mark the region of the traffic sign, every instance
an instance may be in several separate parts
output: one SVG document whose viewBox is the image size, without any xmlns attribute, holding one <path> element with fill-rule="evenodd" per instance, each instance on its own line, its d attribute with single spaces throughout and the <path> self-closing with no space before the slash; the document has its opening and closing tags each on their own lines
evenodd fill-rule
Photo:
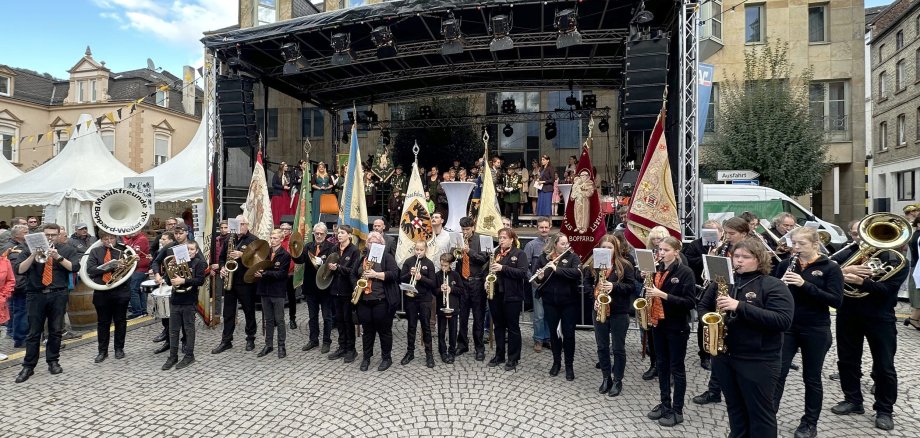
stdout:
<svg viewBox="0 0 920 438">
<path fill-rule="evenodd" d="M 749 180 L 753 180 L 760 176 L 760 173 L 750 170 L 717 170 L 717 181 Z"/>
<path fill-rule="evenodd" d="M 731 184 L 736 185 L 746 185 L 759 186 L 759 180 L 757 179 L 751 179 L 749 180 L 733 180 L 732 179 Z"/>
</svg>

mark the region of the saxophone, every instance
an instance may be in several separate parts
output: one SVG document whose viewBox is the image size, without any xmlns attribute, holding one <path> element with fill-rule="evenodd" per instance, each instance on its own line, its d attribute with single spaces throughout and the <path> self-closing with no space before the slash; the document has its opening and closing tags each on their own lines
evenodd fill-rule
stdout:
<svg viewBox="0 0 920 438">
<path fill-rule="evenodd" d="M 650 305 L 651 303 L 647 296 L 643 295 L 644 296 L 634 300 L 633 306 L 635 310 L 637 320 L 640 327 L 644 330 L 649 330 Z M 644 279 L 643 291 L 646 291 L 654 286 L 654 282 L 653 273 L 647 272 Z"/>
<path fill-rule="evenodd" d="M 359 302 L 361 295 L 364 291 L 368 289 L 369 285 L 369 281 L 365 278 L 359 278 L 356 283 L 352 296 L 351 301 L 354 306 Z M 369 262 L 366 258 L 362 266 L 362 273 L 371 267 L 370 266 Z"/>
<path fill-rule="evenodd" d="M 238 268 L 238 261 L 229 259 L 229 253 L 235 251 L 235 238 L 236 236 L 233 232 L 228 235 L 227 249 L 226 249 L 228 258 L 225 263 L 224 267 L 228 273 L 224 283 L 223 288 L 226 291 L 231 291 L 233 284 L 233 274 Z"/>
<path fill-rule="evenodd" d="M 596 321 L 603 324 L 607 321 L 609 307 L 612 300 L 608 292 L 602 291 L 601 289 L 605 284 L 609 283 L 606 279 L 604 273 L 607 269 L 605 268 L 596 269 L 597 283 L 595 289 L 597 314 Z"/>
<path fill-rule="evenodd" d="M 718 310 L 715 312 L 708 312 L 702 316 L 701 321 L 705 325 L 703 335 L 703 350 L 712 356 L 727 353 L 727 347 L 725 344 L 725 338 L 727 334 L 726 317 L 725 311 Z M 715 281 L 717 288 L 716 298 L 723 296 L 728 296 L 729 285 L 724 277 L 718 277 Z"/>
<path fill-rule="evenodd" d="M 487 300 L 491 300 L 494 299 L 495 288 L 495 284 L 497 280 L 497 276 L 495 272 L 491 267 L 495 262 L 495 250 L 490 254 L 489 267 L 489 272 L 485 279 L 485 288 Z"/>
</svg>

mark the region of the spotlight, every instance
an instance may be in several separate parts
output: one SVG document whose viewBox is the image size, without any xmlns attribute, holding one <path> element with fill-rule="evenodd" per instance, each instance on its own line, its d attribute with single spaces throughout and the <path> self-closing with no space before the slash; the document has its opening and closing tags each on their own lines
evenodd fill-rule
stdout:
<svg viewBox="0 0 920 438">
<path fill-rule="evenodd" d="M 513 128 L 510 124 L 506 124 L 502 130 L 502 134 L 503 133 L 505 137 L 510 137 L 512 136 L 514 132 Z"/>
<path fill-rule="evenodd" d="M 609 123 L 607 118 L 603 119 L 599 122 L 598 127 L 599 131 L 603 133 L 607 132 L 609 128 Z"/>
<path fill-rule="evenodd" d="M 441 32 L 445 39 L 445 41 L 441 47 L 441 51 L 442 55 L 458 54 L 463 52 L 464 48 L 464 42 L 460 27 L 460 20 L 454 19 L 452 12 L 446 20 L 442 21 Z"/>
<path fill-rule="evenodd" d="M 554 139 L 557 135 L 557 129 L 555 120 L 550 115 L 546 122 L 544 132 L 546 140 L 550 140 Z"/>
<path fill-rule="evenodd" d="M 654 15 L 652 12 L 645 10 L 645 4 L 644 0 L 640 4 L 640 5 L 631 22 L 637 24 L 645 24 L 650 22 L 654 19 Z"/>
<path fill-rule="evenodd" d="M 433 115 L 431 107 L 427 105 L 424 105 L 419 107 L 418 111 L 418 115 L 420 119 L 428 119 L 432 118 Z"/>
<path fill-rule="evenodd" d="M 355 115 L 353 111 L 347 111 L 347 117 L 349 121 L 349 123 L 354 123 L 355 121 Z"/>
<path fill-rule="evenodd" d="M 575 106 L 575 107 L 580 109 L 581 105 L 579 101 L 574 95 L 574 94 L 569 95 L 571 96 L 566 97 L 566 104 L 570 106 Z"/>
<path fill-rule="evenodd" d="M 332 41 L 331 45 L 335 53 L 333 55 L 330 61 L 331 65 L 346 65 L 352 63 L 355 59 L 350 47 L 350 33 L 337 33 L 332 35 Z"/>
<path fill-rule="evenodd" d="M 371 33 L 371 38 L 377 49 L 377 58 L 383 58 L 395 56 L 397 52 L 396 44 L 389 26 L 380 26 L 373 29 Z"/>
<path fill-rule="evenodd" d="M 516 105 L 514 99 L 506 99 L 502 101 L 501 110 L 502 114 L 512 114 L 516 112 Z"/>
<path fill-rule="evenodd" d="M 299 48 L 299 45 L 295 42 L 289 42 L 281 46 L 282 56 L 285 61 L 282 73 L 285 75 L 295 74 L 299 73 L 301 69 L 306 68 L 306 63 Z"/>
<path fill-rule="evenodd" d="M 344 129 L 345 128 L 349 126 L 347 125 L 343 125 L 343 133 L 342 135 L 341 142 L 346 145 L 349 141 L 349 135 L 350 129 Z"/>
<path fill-rule="evenodd" d="M 511 20 L 509 15 L 496 15 L 491 18 L 493 38 L 490 44 L 490 51 L 498 51 L 512 49 L 514 46 L 513 41 L 509 35 L 512 25 Z"/>
<path fill-rule="evenodd" d="M 391 141 L 390 132 L 388 129 L 385 129 L 381 130 L 381 139 L 384 145 L 389 145 Z"/>
<path fill-rule="evenodd" d="M 580 44 L 582 43 L 582 37 L 577 28 L 577 12 L 573 9 L 567 9 L 556 12 L 555 17 L 554 24 L 559 34 L 556 44 L 556 48 L 564 48 Z"/>
<path fill-rule="evenodd" d="M 597 109 L 597 99 L 596 95 L 592 94 L 584 94 L 582 97 L 582 107 L 585 109 Z"/>
<path fill-rule="evenodd" d="M 374 124 L 378 123 L 379 119 L 377 113 L 372 110 L 366 110 L 365 112 L 364 110 L 364 115 L 367 121 L 367 123 Z"/>
</svg>

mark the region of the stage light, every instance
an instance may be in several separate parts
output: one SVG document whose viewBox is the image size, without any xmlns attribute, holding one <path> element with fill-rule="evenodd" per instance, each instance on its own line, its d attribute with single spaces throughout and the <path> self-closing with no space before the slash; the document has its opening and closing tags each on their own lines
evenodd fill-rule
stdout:
<svg viewBox="0 0 920 438">
<path fill-rule="evenodd" d="M 428 119 L 432 118 L 433 115 L 431 107 L 427 105 L 424 105 L 419 107 L 418 111 L 418 115 L 420 119 Z"/>
<path fill-rule="evenodd" d="M 490 44 L 490 51 L 496 51 L 512 49 L 514 46 L 513 41 L 509 35 L 512 26 L 510 16 L 508 15 L 496 15 L 491 18 L 493 38 Z"/>
<path fill-rule="evenodd" d="M 569 95 L 571 96 L 567 96 L 565 101 L 567 105 L 572 106 L 579 107 L 581 106 L 579 101 L 574 95 L 574 94 Z"/>
<path fill-rule="evenodd" d="M 282 57 L 285 61 L 282 72 L 285 75 L 295 74 L 299 73 L 301 69 L 306 68 L 306 64 L 298 45 L 296 42 L 288 42 L 281 46 Z"/>
<path fill-rule="evenodd" d="M 557 128 L 555 120 L 550 115 L 546 122 L 544 132 L 546 140 L 550 140 L 554 139 L 557 135 Z"/>
<path fill-rule="evenodd" d="M 644 0 L 640 4 L 640 5 L 631 22 L 637 24 L 645 24 L 650 22 L 654 19 L 654 15 L 652 12 L 645 10 L 645 4 Z"/>
<path fill-rule="evenodd" d="M 446 20 L 442 21 L 441 32 L 445 39 L 445 41 L 441 47 L 441 54 L 444 55 L 458 54 L 463 52 L 464 48 L 464 42 L 460 27 L 460 20 L 454 19 L 452 12 Z"/>
<path fill-rule="evenodd" d="M 335 53 L 333 55 L 330 61 L 331 65 L 346 65 L 351 63 L 355 60 L 350 47 L 350 33 L 337 33 L 332 35 L 332 40 L 331 45 Z"/>
<path fill-rule="evenodd" d="M 516 105 L 514 99 L 506 99 L 502 101 L 501 110 L 502 114 L 512 114 L 516 112 Z"/>
<path fill-rule="evenodd" d="M 378 58 L 383 58 L 395 56 L 397 52 L 395 41 L 389 26 L 378 26 L 371 31 L 371 38 L 377 49 L 376 53 Z"/>
<path fill-rule="evenodd" d="M 344 129 L 347 125 L 343 125 L 343 133 L 342 135 L 341 142 L 346 145 L 349 141 L 349 135 L 350 129 Z"/>
<path fill-rule="evenodd" d="M 388 129 L 385 129 L 381 130 L 381 139 L 384 145 L 389 145 L 391 141 L 390 132 Z"/>
<path fill-rule="evenodd" d="M 556 48 L 564 48 L 580 44 L 582 43 L 582 37 L 577 28 L 577 12 L 573 9 L 567 9 L 556 12 L 554 23 L 556 29 L 559 34 L 556 43 Z"/>
<path fill-rule="evenodd" d="M 599 131 L 603 133 L 607 132 L 609 128 L 609 123 L 607 118 L 603 119 L 599 122 L 598 127 Z"/>
<path fill-rule="evenodd" d="M 353 111 L 347 111 L 346 114 L 350 124 L 355 122 L 355 115 Z"/>
<path fill-rule="evenodd" d="M 375 124 L 378 123 L 379 119 L 378 115 L 372 110 L 367 110 L 363 112 L 367 123 Z"/>
<path fill-rule="evenodd" d="M 514 132 L 513 128 L 510 124 L 506 124 L 502 130 L 503 135 L 506 137 L 510 137 L 512 136 Z"/>
<path fill-rule="evenodd" d="M 596 95 L 592 94 L 584 94 L 582 97 L 582 107 L 585 109 L 597 109 L 597 99 Z"/>
</svg>

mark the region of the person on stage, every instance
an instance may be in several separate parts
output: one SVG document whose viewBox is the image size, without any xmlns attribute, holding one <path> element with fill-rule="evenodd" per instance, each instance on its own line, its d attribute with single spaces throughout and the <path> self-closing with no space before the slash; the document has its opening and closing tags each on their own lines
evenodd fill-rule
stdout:
<svg viewBox="0 0 920 438">
<path fill-rule="evenodd" d="M 313 190 L 312 195 L 312 201 L 311 224 L 318 224 L 321 207 L 321 198 L 323 195 L 333 193 L 334 185 L 332 178 L 328 172 L 326 163 L 320 162 L 317 166 L 316 174 L 312 176 L 311 186 Z"/>
<path fill-rule="evenodd" d="M 195 329 L 197 310 L 198 288 L 204 283 L 207 267 L 207 263 L 203 257 L 199 257 L 200 249 L 196 241 L 188 241 L 185 245 L 187 246 L 190 258 L 188 264 L 189 270 L 192 274 L 190 278 L 176 277 L 170 278 L 166 276 L 165 281 L 174 288 L 170 297 L 170 315 L 169 324 L 170 338 L 167 344 L 170 348 L 170 354 L 162 368 L 165 371 L 175 366 L 176 370 L 182 369 L 195 362 L 194 350 L 196 335 Z M 179 362 L 178 357 L 180 327 L 184 334 L 183 358 Z"/>
<path fill-rule="evenodd" d="M 322 332 L 323 338 L 320 353 L 325 354 L 329 353 L 331 345 L 331 332 L 334 324 L 332 314 L 332 300 L 328 289 L 318 289 L 315 281 L 318 267 L 322 265 L 325 259 L 334 249 L 334 244 L 325 241 L 328 229 L 324 223 L 317 223 L 313 228 L 313 240 L 307 243 L 303 251 L 299 257 L 294 258 L 294 262 L 304 266 L 304 271 L 302 289 L 304 298 L 307 304 L 308 312 L 308 343 L 302 347 L 302 351 L 309 351 L 320 346 L 319 339 L 320 328 L 319 323 L 321 310 L 323 323 Z"/>
<path fill-rule="evenodd" d="M 792 361 L 798 351 L 802 351 L 802 377 L 805 388 L 805 412 L 794 434 L 794 438 L 812 438 L 818 435 L 816 428 L 821 410 L 823 398 L 822 371 L 825 357 L 832 343 L 829 308 L 839 308 L 843 299 L 843 275 L 839 266 L 820 253 L 820 241 L 815 228 L 801 227 L 792 232 L 791 256 L 779 264 L 775 274 L 789 287 L 794 300 L 795 308 L 792 326 L 784 335 L 780 376 L 774 395 L 774 410 L 778 413 L 786 381 Z"/>
<path fill-rule="evenodd" d="M 490 314 L 494 322 L 494 329 L 496 345 L 495 356 L 488 362 L 488 366 L 494 367 L 504 363 L 506 371 L 516 370 L 521 354 L 521 335 L 519 321 L 528 275 L 528 262 L 523 250 L 514 247 L 514 242 L 518 237 L 511 228 L 502 228 L 498 233 L 498 246 L 495 250 L 494 261 L 489 267 L 489 271 L 495 274 L 497 279 L 494 283 L 494 293 L 492 298 L 488 300 Z M 506 338 L 507 340 L 507 363 L 506 360 Z"/>
<path fill-rule="evenodd" d="M 115 326 L 114 347 L 114 354 L 116 359 L 121 359 L 125 357 L 124 351 L 127 323 L 127 309 L 130 299 L 129 279 L 118 286 L 108 290 L 96 290 L 93 294 L 93 302 L 97 315 L 97 329 L 98 353 L 94 360 L 95 363 L 102 363 L 108 356 L 108 351 L 112 322 Z M 100 265 L 122 258 L 122 250 L 115 247 L 117 237 L 104 231 L 100 231 L 99 236 L 103 244 L 91 250 L 87 259 L 87 273 L 95 284 L 105 285 L 112 280 L 112 273 L 117 267 L 113 266 L 103 270 L 99 269 Z"/>
<path fill-rule="evenodd" d="M 333 275 L 332 283 L 329 289 L 331 294 L 334 307 L 335 323 L 338 336 L 338 349 L 328 355 L 329 360 L 344 358 L 344 363 L 354 362 L 357 356 L 355 343 L 356 339 L 355 323 L 352 312 L 351 295 L 355 285 L 352 276 L 352 272 L 359 263 L 360 255 L 356 246 L 351 241 L 352 226 L 346 225 L 339 225 L 336 231 L 337 244 L 332 251 L 337 251 L 339 256 L 336 263 L 326 262 Z"/>
<path fill-rule="evenodd" d="M 274 333 L 277 328 L 278 335 L 278 350 L 277 355 L 279 359 L 286 357 L 286 339 L 287 329 L 284 322 L 284 307 L 287 296 L 288 271 L 291 260 L 289 253 L 283 248 L 284 231 L 275 228 L 271 233 L 269 239 L 270 251 L 269 260 L 271 264 L 266 268 L 255 273 L 257 290 L 262 306 L 263 323 L 265 328 L 265 344 L 256 357 L 264 357 L 273 351 L 274 339 Z M 291 302 L 292 306 L 297 304 Z"/>
<path fill-rule="evenodd" d="M 414 244 L 414 255 L 404 261 L 399 278 L 402 283 L 409 283 L 414 276 L 417 293 L 414 297 L 405 297 L 406 314 L 408 322 L 407 337 L 407 351 L 400 363 L 405 366 L 413 360 L 416 340 L 417 326 L 421 324 L 423 343 L 425 347 L 426 359 L 426 366 L 431 369 L 435 366 L 432 347 L 431 325 L 429 323 L 432 317 L 432 305 L 437 282 L 434 264 L 424 256 L 428 248 L 425 241 L 419 241 Z"/>
<path fill-rule="evenodd" d="M 292 185 L 287 163 L 281 161 L 272 179 L 271 194 L 271 204 L 273 224 L 276 228 L 280 225 L 280 221 L 283 216 L 294 214 L 294 209 L 292 205 L 290 192 Z"/>
<path fill-rule="evenodd" d="M 551 217 L 554 213 L 552 207 L 552 200 L 554 184 L 557 178 L 548 155 L 541 155 L 541 164 L 540 177 L 534 182 L 539 182 L 543 186 L 538 190 L 537 209 L 536 215 Z"/>
<path fill-rule="evenodd" d="M 221 340 L 218 346 L 212 350 L 210 354 L 219 354 L 232 348 L 233 335 L 235 330 L 238 304 L 242 305 L 243 314 L 245 319 L 246 351 L 253 351 L 255 347 L 256 321 L 255 314 L 256 285 L 244 282 L 244 277 L 246 269 L 241 259 L 243 253 L 249 245 L 259 239 L 250 233 L 248 219 L 242 215 L 238 215 L 239 231 L 235 240 L 235 250 L 227 252 L 228 238 L 224 241 L 218 262 L 221 267 L 220 272 L 221 276 L 225 278 L 229 275 L 233 276 L 231 291 L 223 290 L 224 297 L 222 317 L 223 325 Z M 235 260 L 238 266 L 235 272 L 228 272 L 225 267 L 227 260 Z"/>
<path fill-rule="evenodd" d="M 771 256 L 758 240 L 747 238 L 733 245 L 732 262 L 735 270 L 734 285 L 729 285 L 728 296 L 717 296 L 717 283 L 710 284 L 697 307 L 701 312 L 724 311 L 728 336 L 724 337 L 727 354 L 720 354 L 712 358 L 712 375 L 719 383 L 724 394 L 729 419 L 730 437 L 776 437 L 778 432 L 773 400 L 780 372 L 784 333 L 792 326 L 794 307 L 792 295 L 784 283 L 768 274 L 771 268 Z"/>
<path fill-rule="evenodd" d="M 503 214 L 511 220 L 512 226 L 517 226 L 519 222 L 518 219 L 518 214 L 522 189 L 523 185 L 521 176 L 518 172 L 518 166 L 515 162 L 507 167 L 507 172 L 502 179 L 502 184 L 495 188 L 502 193 L 502 197 L 504 204 Z"/>
<path fill-rule="evenodd" d="M 489 254 L 481 249 L 480 234 L 474 233 L 475 221 L 472 217 L 463 217 L 460 221 L 463 241 L 462 246 L 456 249 L 460 257 L 456 262 L 456 269 L 462 280 L 462 286 L 463 294 L 458 294 L 460 300 L 459 309 L 454 316 L 458 323 L 457 346 L 456 355 L 459 356 L 468 351 L 470 346 L 470 339 L 468 335 L 468 327 L 470 312 L 473 317 L 472 333 L 473 345 L 475 352 L 475 360 L 483 361 L 485 357 L 484 330 L 486 300 L 484 286 L 484 280 L 488 270 Z"/>
<path fill-rule="evenodd" d="M 597 272 L 590 266 L 585 266 L 584 270 L 594 284 L 595 312 L 594 321 L 598 360 L 603 379 L 598 391 L 602 394 L 606 393 L 610 397 L 615 397 L 621 394 L 626 361 L 625 340 L 630 321 L 629 316 L 636 280 L 632 264 L 623 257 L 618 238 L 612 235 L 605 235 L 599 241 L 598 248 L 611 249 L 611 266 L 600 272 L 600 278 L 605 280 L 598 286 Z M 598 322 L 596 313 L 599 311 L 596 300 L 600 292 L 609 294 L 611 299 L 604 322 Z M 611 367 L 611 352 L 613 357 L 613 363 Z"/>
<path fill-rule="evenodd" d="M 580 305 L 579 284 L 582 278 L 579 256 L 570 250 L 568 239 L 564 234 L 558 233 L 550 238 L 535 267 L 537 294 L 543 301 L 546 324 L 553 328 L 550 332 L 550 337 L 553 360 L 549 373 L 553 377 L 559 375 L 563 349 L 565 353 L 565 379 L 571 381 L 575 379 L 573 363 L 575 346 L 575 327 Z M 556 328 L 561 322 L 562 340 L 558 336 Z"/>
<path fill-rule="evenodd" d="M 466 283 L 458 272 L 451 269 L 451 265 L 455 262 L 454 256 L 449 253 L 441 254 L 440 261 L 441 271 L 436 276 L 437 319 L 438 335 L 438 345 L 440 357 L 443 363 L 450 364 L 454 363 L 458 331 L 458 321 L 457 314 L 461 308 L 461 303 L 466 292 L 464 288 Z M 444 311 L 448 306 L 453 311 L 449 314 Z M 445 342 L 445 333 L 448 337 Z M 447 298 L 445 302 L 445 293 Z"/>
<path fill-rule="evenodd" d="M 359 278 L 367 280 L 367 287 L 362 290 L 357 305 L 357 316 L 362 329 L 363 359 L 360 366 L 361 371 L 367 371 L 373 352 L 375 339 L 379 333 L 382 360 L 377 369 L 382 372 L 389 368 L 392 364 L 391 352 L 393 343 L 392 334 L 393 318 L 400 302 L 400 291 L 398 286 L 399 269 L 393 256 L 384 252 L 380 261 L 374 262 L 369 259 L 371 244 L 386 245 L 382 236 L 379 232 L 370 232 L 367 239 L 367 248 L 354 267 L 351 276 L 355 283 Z M 428 318 L 421 323 L 428 324 Z M 350 290 L 348 299 L 352 299 Z"/>
</svg>

